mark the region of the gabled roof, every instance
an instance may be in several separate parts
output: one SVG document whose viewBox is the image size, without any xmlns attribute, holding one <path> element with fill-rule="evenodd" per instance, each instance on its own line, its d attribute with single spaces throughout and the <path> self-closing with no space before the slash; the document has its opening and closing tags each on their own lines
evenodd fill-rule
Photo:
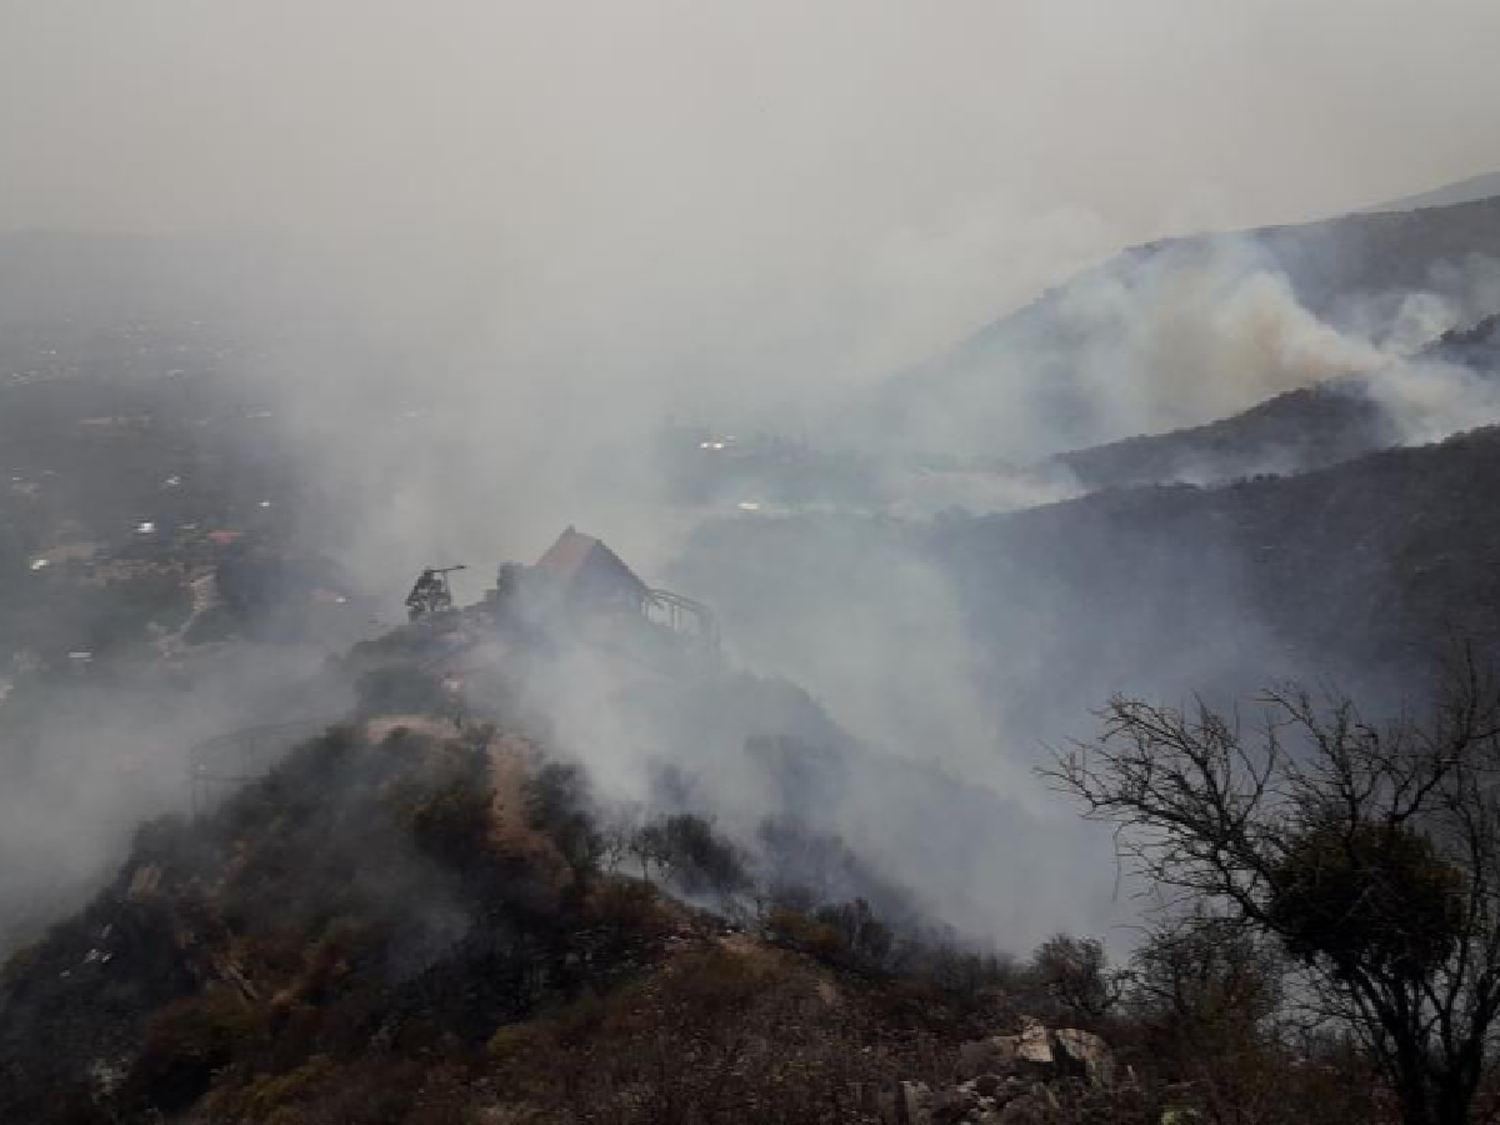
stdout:
<svg viewBox="0 0 1500 1125">
<path fill-rule="evenodd" d="M 580 533 L 569 526 L 535 564 L 535 569 L 558 582 L 579 592 L 598 593 L 621 593 L 636 597 L 647 597 L 650 590 L 611 549 L 597 539 Z"/>
</svg>

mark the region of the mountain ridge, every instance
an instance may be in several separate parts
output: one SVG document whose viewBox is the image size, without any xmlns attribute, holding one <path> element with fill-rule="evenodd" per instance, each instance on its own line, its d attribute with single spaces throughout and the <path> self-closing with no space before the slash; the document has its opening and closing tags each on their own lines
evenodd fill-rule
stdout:
<svg viewBox="0 0 1500 1125">
<path fill-rule="evenodd" d="M 1369 376 L 1347 376 L 1284 392 L 1241 412 L 1206 424 L 1153 435 L 1139 435 L 1108 444 L 1057 454 L 1040 467 L 1060 466 L 1072 473 L 1085 489 L 1182 482 L 1212 484 L 1264 473 L 1282 475 L 1330 466 L 1400 442 L 1402 428 L 1374 393 Z M 1404 362 L 1460 365 L 1489 380 L 1500 374 L 1500 317 L 1499 313 L 1447 333 Z"/>
<path fill-rule="evenodd" d="M 1500 170 L 1473 176 L 1432 189 L 1363 208 L 1360 212 L 1367 213 L 1402 210 L 1413 210 L 1476 201 L 1500 196 Z"/>
<path fill-rule="evenodd" d="M 1118 370 L 1118 355 L 1138 346 L 1143 320 L 1160 300 L 1177 300 L 1177 288 L 1200 274 L 1232 295 L 1235 286 L 1259 274 L 1287 280 L 1289 313 L 1301 309 L 1336 330 L 1363 331 L 1398 321 L 1403 301 L 1415 292 L 1434 292 L 1461 307 L 1460 322 L 1496 312 L 1493 307 L 1471 307 L 1500 254 L 1500 197 L 1419 211 L 1345 215 L 1329 220 L 1163 240 L 1130 249 L 1048 291 L 1022 309 L 978 329 L 937 357 L 898 373 L 846 404 L 845 417 L 829 424 L 851 444 L 875 439 L 897 449 L 931 449 L 1023 461 L 1122 438 L 1164 407 L 1168 424 L 1151 427 L 1157 431 L 1207 423 L 1223 412 L 1178 406 L 1169 395 L 1144 408 L 1120 409 L 1135 402 L 1127 376 L 1152 378 L 1150 351 L 1141 354 L 1141 369 Z M 1220 372 L 1184 370 L 1182 380 L 1189 387 Z M 1241 410 L 1255 403 L 1231 384 Z M 1321 380 L 1290 375 L 1303 385 Z"/>
</svg>

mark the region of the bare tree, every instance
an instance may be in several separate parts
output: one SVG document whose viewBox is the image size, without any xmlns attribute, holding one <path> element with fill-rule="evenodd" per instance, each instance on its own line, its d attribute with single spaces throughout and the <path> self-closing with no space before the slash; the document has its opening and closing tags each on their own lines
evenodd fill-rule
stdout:
<svg viewBox="0 0 1500 1125">
<path fill-rule="evenodd" d="M 1115 823 L 1121 856 L 1176 906 L 1204 906 L 1278 939 L 1305 971 L 1309 1001 L 1324 1020 L 1343 1022 L 1362 1038 L 1389 1083 L 1405 1125 L 1457 1125 L 1468 1121 L 1490 1054 L 1500 1007 L 1500 689 L 1468 653 L 1446 673 L 1430 709 L 1419 718 L 1407 712 L 1382 723 L 1365 722 L 1348 699 L 1333 693 L 1318 699 L 1295 687 L 1264 694 L 1265 721 L 1251 726 L 1200 703 L 1186 711 L 1118 697 L 1108 704 L 1100 737 L 1060 755 L 1046 776 L 1082 800 L 1091 818 Z"/>
</svg>

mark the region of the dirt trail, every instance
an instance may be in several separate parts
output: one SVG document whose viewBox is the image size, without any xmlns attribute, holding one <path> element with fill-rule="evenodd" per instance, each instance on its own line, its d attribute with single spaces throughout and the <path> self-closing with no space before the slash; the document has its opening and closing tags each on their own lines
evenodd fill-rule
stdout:
<svg viewBox="0 0 1500 1125">
<path fill-rule="evenodd" d="M 538 767 L 540 756 L 536 748 L 524 740 L 513 736 L 494 736 L 489 745 L 492 791 L 490 839 L 497 851 L 528 857 L 549 871 L 558 886 L 571 882 L 574 876 L 570 866 L 551 840 L 528 824 L 525 803 L 525 784 Z"/>
<path fill-rule="evenodd" d="M 492 786 L 494 793 L 491 809 L 491 837 L 496 846 L 505 849 L 535 850 L 547 846 L 547 842 L 527 824 L 524 804 L 526 779 L 533 767 L 534 751 L 522 741 L 511 737 L 497 736 L 491 740 L 489 748 Z"/>
</svg>

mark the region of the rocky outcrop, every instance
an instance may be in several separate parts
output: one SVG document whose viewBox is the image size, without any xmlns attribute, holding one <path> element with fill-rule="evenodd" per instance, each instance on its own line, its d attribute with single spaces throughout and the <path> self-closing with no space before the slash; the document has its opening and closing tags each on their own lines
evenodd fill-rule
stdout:
<svg viewBox="0 0 1500 1125">
<path fill-rule="evenodd" d="M 1052 1042 L 1055 1056 L 1063 1060 L 1066 1065 L 1076 1068 L 1081 1067 L 1084 1076 L 1093 1087 L 1110 1087 L 1115 1085 L 1117 1077 L 1115 1060 L 1108 1046 L 1102 1038 L 1090 1032 L 1074 1029 L 1060 1029 L 1052 1033 Z"/>
<path fill-rule="evenodd" d="M 902 1082 L 881 1101 L 881 1118 L 890 1125 L 1024 1125 L 1068 1119 L 1068 1108 L 1111 1091 L 1117 1086 L 1117 1066 L 1108 1045 L 1096 1034 L 1076 1029 L 1050 1029 L 1034 1023 L 1017 1034 L 992 1036 L 963 1045 L 957 1063 L 958 1084 L 936 1090 L 920 1082 Z"/>
<path fill-rule="evenodd" d="M 1095 1086 L 1111 1086 L 1115 1079 L 1114 1060 L 1107 1046 L 1099 1036 L 1077 1029 L 1051 1029 L 1032 1024 L 1019 1034 L 991 1037 L 966 1044 L 960 1051 L 959 1068 L 963 1076 L 973 1076 L 989 1073 L 1012 1075 L 1045 1082 L 1066 1078 L 1080 1078 Z"/>
</svg>

